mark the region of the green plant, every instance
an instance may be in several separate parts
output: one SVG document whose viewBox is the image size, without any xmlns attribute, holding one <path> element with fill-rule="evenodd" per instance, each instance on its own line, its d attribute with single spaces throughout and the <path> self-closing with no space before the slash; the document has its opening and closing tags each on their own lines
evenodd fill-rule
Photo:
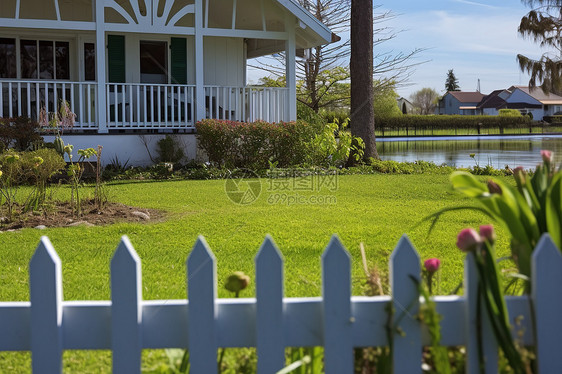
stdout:
<svg viewBox="0 0 562 374">
<path fill-rule="evenodd" d="M 514 170 L 515 187 L 496 179 L 491 179 L 485 185 L 469 173 L 458 171 L 451 174 L 451 181 L 455 189 L 470 197 L 476 198 L 482 205 L 480 210 L 496 221 L 501 222 L 509 232 L 511 239 L 511 257 L 518 267 L 519 272 L 529 281 L 531 269 L 531 254 L 542 234 L 548 232 L 558 248 L 562 248 L 562 170 L 556 169 L 552 162 L 552 153 L 548 151 L 541 151 L 543 159 L 543 165 L 538 165 L 531 178 L 523 168 L 519 167 Z M 444 210 L 432 215 L 437 218 Z M 459 209 L 476 209 L 473 207 L 460 207 Z M 527 283 L 527 289 L 531 286 Z"/>
<path fill-rule="evenodd" d="M 0 170 L 3 174 L 0 174 L 0 195 L 1 193 L 0 205 L 6 205 L 7 207 L 9 220 L 13 219 L 14 209 L 16 202 L 16 197 L 19 190 L 19 184 L 21 183 L 23 176 L 23 169 L 20 154 L 10 151 L 0 157 Z"/>
<path fill-rule="evenodd" d="M 497 258 L 495 248 L 495 242 L 496 238 L 494 230 L 491 225 L 480 226 L 480 231 L 479 235 L 474 229 L 465 229 L 460 232 L 457 238 L 457 246 L 464 252 L 469 252 L 473 255 L 476 266 L 479 283 L 478 296 L 484 303 L 489 318 L 498 344 L 501 348 L 510 365 L 512 370 L 517 374 L 524 374 L 530 372 L 530 368 L 526 368 L 522 360 L 516 345 L 511 336 L 511 326 L 509 320 L 509 316 L 501 285 L 500 274 L 497 263 Z M 480 354 L 480 360 L 484 359 Z"/>
<path fill-rule="evenodd" d="M 61 171 L 66 165 L 63 158 L 53 149 L 42 148 L 36 151 L 22 153 L 22 166 L 26 179 L 30 180 L 35 186 L 24 205 L 24 211 L 34 210 L 35 211 L 43 207 L 47 198 L 47 188 L 50 178 Z"/>
<path fill-rule="evenodd" d="M 74 163 L 72 160 L 72 155 L 73 145 L 67 145 L 63 148 L 70 160 L 70 164 L 67 169 L 67 174 L 70 178 L 71 188 L 71 205 L 77 218 L 81 215 L 81 201 L 79 191 L 80 183 L 84 170 L 84 166 L 80 164 L 97 154 L 93 148 L 81 149 L 77 152 L 79 156 L 78 162 Z"/>
<path fill-rule="evenodd" d="M 343 167 L 352 153 L 356 161 L 363 159 L 364 143 L 362 138 L 354 137 L 346 130 L 350 119 L 346 119 L 341 127 L 336 118 L 335 122 L 326 124 L 320 134 L 317 134 L 309 144 L 311 151 L 311 164 L 321 166 L 336 166 Z M 335 137 L 338 133 L 338 138 Z"/>
<path fill-rule="evenodd" d="M 314 131 L 313 127 L 302 121 L 292 122 L 271 123 L 260 121 L 250 123 L 216 120 L 203 120 L 196 124 L 199 147 L 206 153 L 211 163 L 218 166 L 263 169 L 268 168 L 268 161 L 277 162 L 280 168 L 304 163 L 308 158 L 309 149 L 307 144 L 313 137 Z"/>
<path fill-rule="evenodd" d="M 161 162 L 178 163 L 184 156 L 184 152 L 179 143 L 177 138 L 169 135 L 167 135 L 163 138 L 157 142 L 157 151 L 159 155 L 158 160 Z"/>
<path fill-rule="evenodd" d="M 65 129 L 70 129 L 75 125 L 76 114 L 71 111 L 70 104 L 65 100 L 60 100 L 59 110 L 54 112 L 47 112 L 44 106 L 41 109 L 39 119 L 39 125 L 55 134 L 54 148 L 63 158 L 66 152 L 64 142 L 62 138 Z"/>
<path fill-rule="evenodd" d="M 96 151 L 96 181 L 94 195 L 94 202 L 97 208 L 98 212 L 102 211 L 104 206 L 107 202 L 108 198 L 107 199 L 106 187 L 102 180 L 101 158 L 102 152 L 103 147 L 99 144 Z"/>
<path fill-rule="evenodd" d="M 504 117 L 521 117 L 522 115 L 520 111 L 516 109 L 501 109 L 498 111 L 498 115 Z"/>
</svg>

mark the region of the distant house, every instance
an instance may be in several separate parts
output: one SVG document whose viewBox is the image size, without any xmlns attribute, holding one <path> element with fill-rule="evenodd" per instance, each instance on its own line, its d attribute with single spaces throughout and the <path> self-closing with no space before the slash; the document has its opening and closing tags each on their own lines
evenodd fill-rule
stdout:
<svg viewBox="0 0 562 374">
<path fill-rule="evenodd" d="M 531 113 L 534 120 L 542 120 L 544 116 L 548 116 L 558 112 L 562 111 L 562 96 L 552 94 L 546 94 L 539 88 L 531 90 L 525 86 L 513 86 L 508 89 L 512 94 L 506 99 L 508 108 L 520 110 L 522 114 L 526 114 Z"/>
<path fill-rule="evenodd" d="M 506 100 L 511 94 L 511 92 L 502 88 L 501 90 L 496 90 L 482 98 L 481 102 L 477 105 L 478 111 L 477 109 L 478 114 L 489 115 L 498 115 L 500 109 L 507 108 L 507 104 Z"/>
<path fill-rule="evenodd" d="M 477 106 L 481 101 L 485 95 L 479 92 L 452 91 L 448 91 L 439 102 L 438 111 L 439 114 L 456 115 L 473 115 L 478 114 L 478 110 Z"/>
<path fill-rule="evenodd" d="M 479 114 L 490 115 L 497 115 L 500 109 L 517 109 L 523 114 L 530 114 L 534 120 L 542 120 L 544 116 L 552 115 L 562 111 L 562 97 L 554 94 L 546 94 L 539 88 L 531 90 L 526 86 L 513 86 L 504 90 L 497 90 L 484 97 L 477 106 Z"/>
<path fill-rule="evenodd" d="M 405 98 L 400 96 L 397 100 L 397 104 L 400 110 L 403 114 L 412 114 L 414 111 L 414 107 L 412 103 Z"/>
</svg>

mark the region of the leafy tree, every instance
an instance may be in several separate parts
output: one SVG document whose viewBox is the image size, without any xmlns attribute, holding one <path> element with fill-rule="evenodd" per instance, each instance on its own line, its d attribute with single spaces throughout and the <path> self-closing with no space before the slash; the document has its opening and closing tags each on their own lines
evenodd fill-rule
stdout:
<svg viewBox="0 0 562 374">
<path fill-rule="evenodd" d="M 372 1 L 359 0 L 351 0 L 351 57 L 350 61 L 351 83 L 351 135 L 361 138 L 364 144 L 364 152 L 363 157 L 365 161 L 371 158 L 378 158 L 375 139 L 374 113 L 373 106 L 374 98 L 373 75 L 373 5 Z"/>
<path fill-rule="evenodd" d="M 402 115 L 401 111 L 397 104 L 398 95 L 395 90 L 394 85 L 389 85 L 379 86 L 377 81 L 375 82 L 374 95 L 374 112 L 376 117 L 393 117 Z"/>
<path fill-rule="evenodd" d="M 454 74 L 453 69 L 450 69 L 447 74 L 447 76 L 445 84 L 445 89 L 447 92 L 452 91 L 460 91 L 460 87 L 458 84 L 458 80 Z"/>
<path fill-rule="evenodd" d="M 437 91 L 431 88 L 423 88 L 413 93 L 410 97 L 412 101 L 412 103 L 418 112 L 423 115 L 433 114 L 438 103 L 439 95 Z"/>
<path fill-rule="evenodd" d="M 562 62 L 560 56 L 562 56 L 562 0 L 523 0 L 523 3 L 534 9 L 522 18 L 517 32 L 523 36 L 531 39 L 542 47 L 554 49 L 555 53 L 549 52 L 545 53 L 537 60 L 518 54 L 517 58 L 521 71 L 526 72 L 530 75 L 529 87 L 532 88 L 538 86 L 546 93 L 553 92 L 558 94 L 562 93 Z"/>
<path fill-rule="evenodd" d="M 323 108 L 330 108 L 349 105 L 350 95 L 349 90 L 345 96 L 342 84 L 348 82 L 350 78 L 350 69 L 341 65 L 346 64 L 350 56 L 351 39 L 344 36 L 349 35 L 351 24 L 350 0 L 297 0 L 301 5 L 332 30 L 335 34 L 344 38 L 331 44 L 316 47 L 307 51 L 306 59 L 297 60 L 297 79 L 300 83 L 297 87 L 297 100 L 317 112 Z M 383 77 L 380 81 L 385 83 L 402 82 L 408 79 L 412 72 L 412 68 L 421 62 L 412 62 L 412 58 L 424 49 L 419 48 L 407 53 L 394 54 L 387 52 L 382 52 L 375 56 L 373 74 Z M 373 47 L 395 38 L 397 34 L 394 30 L 383 24 L 396 16 L 390 12 L 386 12 L 373 15 L 374 33 L 378 36 L 373 41 Z M 284 52 L 273 56 L 258 59 L 256 64 L 251 66 L 265 71 L 278 77 L 285 75 L 284 62 Z"/>
</svg>

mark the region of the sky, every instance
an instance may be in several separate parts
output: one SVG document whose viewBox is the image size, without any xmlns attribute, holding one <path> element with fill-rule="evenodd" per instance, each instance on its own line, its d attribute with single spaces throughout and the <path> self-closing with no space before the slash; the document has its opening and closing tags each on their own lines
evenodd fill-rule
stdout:
<svg viewBox="0 0 562 374">
<path fill-rule="evenodd" d="M 462 91 L 476 91 L 480 78 L 480 92 L 487 94 L 494 90 L 507 88 L 513 85 L 527 85 L 529 76 L 520 72 L 516 59 L 518 53 L 537 58 L 543 53 L 533 41 L 518 36 L 517 29 L 521 19 L 530 9 L 517 0 L 387 0 L 387 3 L 375 1 L 376 13 L 391 11 L 395 16 L 378 26 L 386 26 L 397 32 L 396 37 L 378 45 L 374 54 L 387 53 L 394 55 L 400 53 L 407 53 L 418 48 L 424 49 L 412 62 L 424 62 L 415 67 L 407 82 L 397 88 L 397 93 L 401 96 L 409 98 L 412 93 L 424 87 L 434 88 L 439 94 L 445 94 L 445 81 L 448 70 L 452 68 Z M 255 83 L 264 72 L 248 71 L 249 81 Z"/>
</svg>

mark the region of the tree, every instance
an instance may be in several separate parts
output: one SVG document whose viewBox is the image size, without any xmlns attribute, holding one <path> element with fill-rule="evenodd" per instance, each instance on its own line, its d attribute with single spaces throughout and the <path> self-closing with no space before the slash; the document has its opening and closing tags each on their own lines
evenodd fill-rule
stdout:
<svg viewBox="0 0 562 374">
<path fill-rule="evenodd" d="M 350 38 L 345 38 L 336 42 L 326 45 L 313 48 L 307 51 L 306 59 L 297 60 L 297 80 L 301 82 L 297 88 L 297 100 L 317 112 L 323 107 L 344 106 L 350 99 L 349 90 L 345 96 L 340 83 L 350 82 L 350 69 L 343 66 L 350 57 Z M 334 34 L 344 36 L 349 35 L 350 27 L 350 0 L 298 0 L 300 4 L 334 32 Z M 419 48 L 407 53 L 394 54 L 387 52 L 382 52 L 374 57 L 376 63 L 372 72 L 380 78 L 381 83 L 402 82 L 408 79 L 412 72 L 412 68 L 422 62 L 416 62 L 411 59 L 424 49 Z M 375 27 L 374 32 L 378 37 L 373 40 L 373 47 L 397 37 L 397 32 L 382 24 L 395 17 L 391 12 L 385 12 L 372 16 Z M 261 69 L 277 77 L 285 75 L 284 62 L 284 54 L 280 53 L 271 57 L 258 58 L 257 63 L 249 66 Z"/>
<path fill-rule="evenodd" d="M 453 69 L 450 69 L 447 74 L 447 76 L 445 84 L 445 88 L 446 92 L 453 91 L 460 91 L 460 87 L 458 84 L 458 80 L 454 74 Z"/>
<path fill-rule="evenodd" d="M 378 158 L 375 139 L 374 113 L 373 106 L 374 97 L 373 92 L 373 1 L 357 0 L 351 0 L 351 57 L 350 61 L 351 83 L 351 112 L 350 116 L 351 128 L 351 134 L 362 139 L 365 145 L 363 159 Z"/>
<path fill-rule="evenodd" d="M 437 91 L 431 88 L 423 88 L 413 93 L 410 97 L 412 101 L 412 103 L 419 113 L 419 114 L 426 115 L 433 114 L 438 103 L 439 95 Z"/>
<path fill-rule="evenodd" d="M 394 85 L 389 85 L 379 86 L 378 82 L 375 82 L 374 87 L 374 113 L 377 118 L 382 117 L 390 117 L 401 116 L 402 112 L 398 106 L 397 103 L 398 94 L 396 93 Z"/>
<path fill-rule="evenodd" d="M 517 58 L 521 71 L 526 72 L 530 75 L 529 88 L 540 86 L 544 93 L 554 92 L 558 94 L 562 93 L 562 62 L 560 56 L 562 56 L 562 0 L 523 0 L 523 3 L 533 8 L 535 8 L 522 18 L 517 32 L 523 36 L 531 39 L 542 47 L 555 49 L 556 53 L 546 52 L 537 60 L 518 54 Z"/>
</svg>

